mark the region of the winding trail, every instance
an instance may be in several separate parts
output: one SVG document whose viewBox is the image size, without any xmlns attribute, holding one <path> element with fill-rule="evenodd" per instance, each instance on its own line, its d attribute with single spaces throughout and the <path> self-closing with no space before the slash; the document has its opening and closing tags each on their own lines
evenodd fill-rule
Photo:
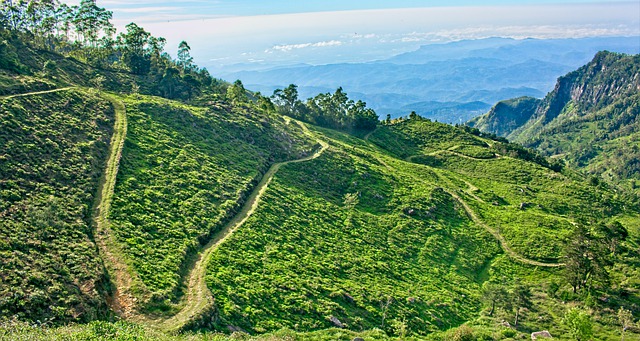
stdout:
<svg viewBox="0 0 640 341">
<path fill-rule="evenodd" d="M 512 249 L 511 249 L 506 240 L 498 231 L 484 223 L 463 199 L 454 192 L 449 190 L 444 190 L 448 193 L 457 201 L 462 205 L 467 215 L 473 222 L 482 227 L 495 237 L 494 238 L 499 242 L 501 247 L 512 259 L 525 264 L 544 267 L 562 267 L 566 265 L 563 263 L 548 263 L 531 260 L 517 253 Z"/>
<path fill-rule="evenodd" d="M 107 217 L 109 212 L 114 190 L 120 160 L 127 131 L 126 107 L 116 96 L 103 93 L 98 94 L 112 103 L 115 113 L 114 129 L 109 146 L 109 154 L 105 169 L 98 182 L 98 190 L 92 206 L 92 227 L 95 232 L 94 238 L 109 274 L 111 275 L 115 288 L 114 296 L 107 299 L 107 303 L 113 311 L 126 318 L 134 317 L 135 298 L 130 292 L 133 279 L 126 264 L 118 255 L 116 243 L 114 242 Z M 68 87 L 4 96 L 0 97 L 0 100 L 22 97 L 39 95 L 70 90 L 76 88 L 74 85 Z"/>
<path fill-rule="evenodd" d="M 63 91 L 69 90 L 75 88 L 74 86 L 68 86 L 70 87 L 59 88 L 47 90 L 17 94 L 12 95 L 0 96 L 0 99 L 9 99 L 18 97 L 22 97 L 29 96 L 45 94 Z"/>
<path fill-rule="evenodd" d="M 452 196 L 455 200 L 461 204 L 464 209 L 467 216 L 476 224 L 482 227 L 492 235 L 499 243 L 504 252 L 513 259 L 521 263 L 526 264 L 543 267 L 550 267 L 554 268 L 566 266 L 564 263 L 551 263 L 541 262 L 529 259 L 515 252 L 509 245 L 505 238 L 501 235 L 499 231 L 484 223 L 467 203 L 454 191 L 449 189 L 443 188 L 448 194 Z M 464 182 L 469 187 L 464 192 L 480 202 L 486 203 L 483 199 L 476 196 L 474 192 L 478 190 L 478 188 L 466 180 L 455 177 L 456 180 Z M 443 179 L 443 182 L 450 183 L 448 176 L 443 175 L 441 170 L 433 167 L 429 167 L 436 171 L 439 178 Z M 405 161 L 410 162 L 417 156 L 413 155 L 405 159 Z M 460 155 L 472 159 L 476 158 Z M 457 153 L 447 150 L 447 152 Z M 478 160 L 487 160 L 485 159 L 476 159 Z"/>
<path fill-rule="evenodd" d="M 119 255 L 118 249 L 112 233 L 108 219 L 108 215 L 113 197 L 116 180 L 125 139 L 127 132 L 127 126 L 126 109 L 124 103 L 115 96 L 106 94 L 101 95 L 111 102 L 115 111 L 115 117 L 114 130 L 110 145 L 109 154 L 105 170 L 100 178 L 98 192 L 93 204 L 93 225 L 96 232 L 95 239 L 115 288 L 114 295 L 107 300 L 110 307 L 121 316 L 127 318 L 134 317 L 136 299 L 131 292 L 131 287 L 134 279 L 128 270 L 128 266 Z"/>
<path fill-rule="evenodd" d="M 370 136 L 378 129 L 377 125 L 376 128 L 375 128 L 366 134 L 363 138 L 363 140 L 368 141 Z"/>
<path fill-rule="evenodd" d="M 206 285 L 205 278 L 207 262 L 214 250 L 226 240 L 251 216 L 258 206 L 261 198 L 267 189 L 274 176 L 283 165 L 308 161 L 318 158 L 330 145 L 314 136 L 303 123 L 296 121 L 308 136 L 313 136 L 322 147 L 311 155 L 300 159 L 292 160 L 273 164 L 263 176 L 259 183 L 252 192 L 238 214 L 221 229 L 209 242 L 202 250 L 191 271 L 189 277 L 187 291 L 185 295 L 185 305 L 179 312 L 171 317 L 164 319 L 157 319 L 149 322 L 161 329 L 168 331 L 177 331 L 190 320 L 198 315 L 213 304 L 213 298 L 209 290 Z"/>
</svg>

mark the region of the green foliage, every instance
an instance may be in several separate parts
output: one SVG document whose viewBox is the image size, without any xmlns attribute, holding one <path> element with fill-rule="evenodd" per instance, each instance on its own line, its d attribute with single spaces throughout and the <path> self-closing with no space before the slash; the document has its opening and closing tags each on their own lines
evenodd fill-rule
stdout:
<svg viewBox="0 0 640 341">
<path fill-rule="evenodd" d="M 349 99 L 347 95 L 340 86 L 333 94 L 329 93 L 322 93 L 313 98 L 309 98 L 306 103 L 302 103 L 298 98 L 297 86 L 292 84 L 283 90 L 279 89 L 275 90 L 272 97 L 277 107 L 281 113 L 295 118 L 321 126 L 354 133 L 371 131 L 376 128 L 378 121 L 378 115 L 371 109 L 366 107 L 366 103 L 359 101 L 355 102 Z"/>
<path fill-rule="evenodd" d="M 93 242 L 90 221 L 90 211 L 111 136 L 114 112 L 109 102 L 83 91 L 70 90 L 53 93 L 0 100 L 0 145 L 4 146 L 0 160 L 0 267 L 2 271 L 0 290 L 0 317 L 16 316 L 20 319 L 60 322 L 87 321 L 106 315 L 106 306 L 102 296 L 105 292 L 105 273 Z"/>
<path fill-rule="evenodd" d="M 568 327 L 570 334 L 574 340 L 578 341 L 582 341 L 589 340 L 593 335 L 593 324 L 591 316 L 586 312 L 576 308 L 571 308 L 565 315 L 563 319 L 564 325 Z"/>
<path fill-rule="evenodd" d="M 535 112 L 541 100 L 530 97 L 521 97 L 503 101 L 501 101 L 494 105 L 488 113 L 470 120 L 467 124 L 480 130 L 486 132 L 490 132 L 503 137 L 507 136 L 514 130 L 525 124 Z"/>
<path fill-rule="evenodd" d="M 248 101 L 248 96 L 247 98 L 246 90 L 240 80 L 236 80 L 233 85 L 227 88 L 227 92 L 226 97 L 232 104 L 237 105 L 245 103 Z"/>
<path fill-rule="evenodd" d="M 614 310 L 638 304 L 638 211 L 632 203 L 600 181 L 591 181 L 532 151 L 476 129 L 438 124 L 414 115 L 407 119 L 391 121 L 367 135 L 368 141 L 319 127 L 313 132 L 332 145 L 319 159 L 283 166 L 269 184 L 255 213 L 211 255 L 206 281 L 215 298 L 215 306 L 192 322 L 195 326 L 232 333 L 232 339 L 257 339 L 237 330 L 253 333 L 274 332 L 263 339 L 350 340 L 360 335 L 368 339 L 411 338 L 487 340 L 524 337 L 523 331 L 551 326 L 555 336 L 567 331 L 559 323 L 566 306 L 548 293 L 593 310 L 593 335 L 616 335 Z M 102 21 L 89 28 L 79 21 L 67 27 L 48 28 L 30 17 L 36 12 L 49 19 L 46 8 L 1 10 L 11 31 L 1 30 L 0 92 L 10 94 L 74 85 L 136 93 L 126 100 L 129 125 L 110 215 L 115 242 L 136 278 L 133 292 L 148 311 L 173 310 L 185 287 L 185 276 L 199 249 L 236 213 L 261 176 L 275 162 L 299 158 L 316 149 L 298 126 L 277 115 L 275 111 L 360 135 L 377 127 L 377 116 L 361 102 L 353 102 L 341 89 L 302 102 L 297 99 L 297 87 L 289 86 L 269 99 L 246 91 L 239 81 L 232 85 L 212 79 L 208 72 L 191 65 L 188 44 L 181 44 L 178 62 L 163 52 L 165 41 L 132 24 L 114 41 L 106 13 L 89 0 L 74 8 L 51 2 L 70 18 L 84 10 L 87 20 Z M 49 339 L 228 339 L 220 334 L 170 336 L 130 323 L 95 322 L 85 325 L 48 329 L 50 323 L 108 318 L 103 297 L 107 280 L 92 239 L 89 211 L 106 155 L 113 122 L 111 105 L 91 92 L 78 90 L 3 99 L 0 120 L 2 141 L 0 196 L 1 265 L 0 312 L 2 319 L 39 320 L 37 327 L 10 320 L 0 327 L 0 338 Z M 607 99 L 588 89 L 589 104 L 548 100 L 549 112 L 574 118 L 579 109 L 594 108 L 600 126 L 615 132 L 615 139 L 597 136 L 630 155 L 620 176 L 634 174 L 635 136 L 636 97 Z M 584 244 L 600 244 L 608 260 L 601 265 L 610 275 L 611 287 L 600 283 L 584 295 L 572 294 L 564 271 L 531 264 L 564 262 L 563 255 L 586 251 L 572 232 L 574 224 L 592 227 Z M 597 148 L 576 154 L 580 162 L 604 158 Z M 515 317 L 519 329 L 506 331 L 495 322 Z M 191 100 L 190 106 L 137 93 Z M 601 164 L 622 160 L 624 156 L 609 152 Z M 63 36 L 75 29 L 81 38 L 76 43 Z M 595 64 L 609 67 L 609 57 L 603 53 Z M 491 316 L 482 316 L 483 304 L 494 306 Z M 97 42 L 95 30 L 106 32 L 105 38 Z M 35 48 L 63 51 L 67 57 Z"/>
<path fill-rule="evenodd" d="M 544 100 L 518 99 L 498 103 L 491 112 L 469 123 L 485 131 L 506 136 L 511 140 L 539 150 L 543 155 L 556 157 L 564 160 L 573 167 L 584 169 L 587 173 L 599 176 L 609 181 L 622 184 L 625 188 L 638 191 L 640 180 L 640 122 L 637 118 L 640 111 L 640 97 L 637 90 L 640 83 L 640 55 L 623 55 L 604 51 L 597 54 L 591 62 L 575 71 L 559 78 L 555 89 L 547 95 Z"/>
<path fill-rule="evenodd" d="M 212 317 L 216 328 L 225 329 L 227 325 L 238 326 L 248 331 L 261 333 L 286 327 L 302 330 L 315 330 L 332 327 L 331 317 L 335 317 L 352 330 L 379 328 L 397 335 L 424 334 L 465 322 L 479 306 L 476 274 L 498 251 L 487 232 L 472 223 L 462 214 L 451 196 L 434 184 L 435 174 L 429 170 L 408 164 L 386 167 L 377 160 L 381 153 L 358 149 L 355 153 L 350 145 L 340 146 L 350 138 L 336 133 L 332 148 L 313 161 L 289 165 L 280 169 L 267 190 L 257 210 L 240 229 L 215 251 L 209 263 L 207 282 L 216 300 L 217 314 Z M 353 209 L 343 209 L 345 203 Z"/>
<path fill-rule="evenodd" d="M 220 226 L 233 216 L 249 192 L 272 162 L 294 158 L 312 149 L 297 125 L 287 124 L 279 117 L 254 111 L 229 112 L 226 108 L 196 108 L 149 97 L 127 98 L 128 131 L 118 174 L 110 217 L 115 237 L 133 268 L 144 284 L 144 288 L 138 288 L 141 298 L 166 307 L 170 300 L 175 300 L 180 289 L 181 276 L 190 259 Z"/>
</svg>

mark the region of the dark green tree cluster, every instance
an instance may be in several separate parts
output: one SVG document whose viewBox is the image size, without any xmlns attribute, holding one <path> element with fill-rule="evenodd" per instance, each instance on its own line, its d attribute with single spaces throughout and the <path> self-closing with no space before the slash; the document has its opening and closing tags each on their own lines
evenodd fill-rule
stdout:
<svg viewBox="0 0 640 341">
<path fill-rule="evenodd" d="M 79 5 L 70 6 L 57 0 L 34 0 L 30 1 L 20 0 L 9 0 L 0 4 L 0 28 L 32 37 L 34 44 L 40 47 L 53 49 L 62 41 L 83 46 L 98 47 L 115 34 L 115 28 L 111 22 L 112 12 L 97 6 L 95 0 L 82 0 Z"/>
<path fill-rule="evenodd" d="M 329 93 L 322 93 L 312 98 L 309 98 L 304 104 L 298 97 L 297 85 L 291 84 L 287 88 L 275 90 L 272 99 L 279 112 L 292 117 L 321 126 L 346 131 L 369 131 L 374 129 L 379 122 L 378 116 L 373 109 L 367 107 L 365 102 L 358 100 L 357 102 L 350 99 L 340 86 L 333 94 Z"/>
<path fill-rule="evenodd" d="M 564 252 L 566 265 L 565 270 L 565 277 L 572 288 L 574 293 L 581 291 L 588 293 L 598 288 L 605 288 L 609 281 L 609 269 L 614 263 L 620 251 L 621 245 L 620 243 L 628 238 L 628 232 L 624 226 L 615 220 L 614 222 L 607 224 L 598 224 L 595 228 L 591 230 L 581 225 L 576 226 L 565 248 Z"/>
<path fill-rule="evenodd" d="M 502 285 L 490 282 L 485 282 L 482 287 L 482 298 L 485 304 L 490 306 L 489 316 L 492 316 L 496 309 L 501 309 L 506 312 L 514 314 L 514 325 L 517 326 L 521 316 L 522 311 L 526 309 L 531 308 L 533 304 L 531 300 L 532 297 L 531 288 L 525 285 L 519 285 L 509 288 Z"/>
<path fill-rule="evenodd" d="M 82 0 L 78 6 L 69 6 L 57 0 L 19 1 L 4 1 L 0 6 L 0 54 L 3 58 L 0 66 L 11 71 L 21 72 L 20 62 L 16 53 L 21 47 L 12 46 L 11 42 L 27 43 L 30 47 L 61 53 L 96 67 L 113 71 L 130 73 L 134 76 L 130 90 L 141 90 L 146 93 L 173 99 L 191 99 L 219 85 L 210 75 L 206 69 L 199 68 L 193 64 L 193 59 L 190 54 L 191 47 L 184 41 L 180 43 L 176 60 L 163 50 L 167 40 L 161 37 L 155 37 L 133 22 L 126 26 L 126 30 L 116 35 L 116 30 L 111 22 L 112 12 L 98 6 L 95 0 Z M 118 89 L 122 91 L 122 85 L 118 83 Z"/>
</svg>

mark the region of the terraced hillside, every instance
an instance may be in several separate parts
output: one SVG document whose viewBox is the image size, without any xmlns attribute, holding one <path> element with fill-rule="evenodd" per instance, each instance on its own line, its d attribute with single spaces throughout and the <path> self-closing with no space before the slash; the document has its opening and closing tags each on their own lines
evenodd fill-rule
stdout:
<svg viewBox="0 0 640 341">
<path fill-rule="evenodd" d="M 132 292 L 138 299 L 138 305 L 152 304 L 163 310 L 169 309 L 171 301 L 176 301 L 184 288 L 183 278 L 199 248 L 207 242 L 212 234 L 234 215 L 270 164 L 310 153 L 314 145 L 306 141 L 299 126 L 288 125 L 281 117 L 262 115 L 247 109 L 189 107 L 157 98 L 143 97 L 126 99 L 128 129 L 114 193 L 112 208 L 109 217 L 115 240 L 136 279 Z"/>
<path fill-rule="evenodd" d="M 331 115 L 332 127 L 351 131 L 354 135 L 312 126 L 283 115 L 287 102 L 246 91 L 241 82 L 221 83 L 183 58 L 177 62 L 161 51 L 162 40 L 128 25 L 129 30 L 147 38 L 135 59 L 127 56 L 135 42 L 122 40 L 113 49 L 64 45 L 66 40 L 51 37 L 54 47 L 25 43 L 32 33 L 0 30 L 0 195 L 0 340 L 205 340 L 246 339 L 279 340 L 382 340 L 386 339 L 477 340 L 527 339 L 533 331 L 547 329 L 559 340 L 570 339 L 572 314 L 589 321 L 595 338 L 616 341 L 640 312 L 640 213 L 633 197 L 521 146 L 471 128 L 434 123 L 415 115 L 381 124 L 363 102 L 352 102 L 341 90 L 320 96 L 312 116 L 318 124 Z M 633 111 L 619 108 L 616 96 L 611 117 L 598 115 L 598 123 L 630 130 Z M 581 94 L 595 94 L 595 105 L 609 105 L 610 98 L 587 86 Z M 638 335 L 631 326 L 625 332 L 629 340 Z M 37 48 L 67 51 L 67 57 Z M 366 124 L 351 124 L 359 118 L 367 117 Z M 601 65 L 613 58 L 603 53 Z"/>
<path fill-rule="evenodd" d="M 205 243 L 228 221 L 240 215 L 243 202 L 253 202 L 252 212 L 204 258 L 205 280 L 213 298 L 213 306 L 205 302 L 172 328 L 198 329 L 268 333 L 288 328 L 303 332 L 322 331 L 334 326 L 357 331 L 381 328 L 385 335 L 447 337 L 449 329 L 470 321 L 482 321 L 486 282 L 511 288 L 524 283 L 534 294 L 533 306 L 521 313 L 520 323 L 529 329 L 546 328 L 558 336 L 568 331 L 557 321 L 565 309 L 555 297 L 572 292 L 564 277 L 565 247 L 577 225 L 618 221 L 630 232 L 624 249 L 626 260 L 616 265 L 615 280 L 628 297 L 621 302 L 637 302 L 633 266 L 638 238 L 638 213 L 606 186 L 587 185 L 585 179 L 568 169 L 560 172 L 557 165 L 520 146 L 486 138 L 476 131 L 415 118 L 380 127 L 363 139 L 317 127 L 310 132 L 290 119 L 242 106 L 226 107 L 222 104 L 195 107 L 148 96 L 113 97 L 78 88 L 5 99 L 3 103 L 13 114 L 4 118 L 13 139 L 21 134 L 53 145 L 79 134 L 84 137 L 78 147 L 92 157 L 53 167 L 45 157 L 3 158 L 13 169 L 35 169 L 48 185 L 54 170 L 67 175 L 66 166 L 80 167 L 71 175 L 88 178 L 57 190 L 12 179 L 10 173 L 3 174 L 3 185 L 26 186 L 13 207 L 25 201 L 25 211 L 7 207 L 4 214 L 15 218 L 3 220 L 6 237 L 18 227 L 24 230 L 19 240 L 34 240 L 22 248 L 10 243 L 4 252 L 28 252 L 14 257 L 15 261 L 50 259 L 42 268 L 44 273 L 61 268 L 61 275 L 28 277 L 25 286 L 34 307 L 41 306 L 43 320 L 55 316 L 50 301 L 35 300 L 44 281 L 66 281 L 78 286 L 78 295 L 88 295 L 86 308 L 70 301 L 59 301 L 60 318 L 87 320 L 107 315 L 105 297 L 131 294 L 131 307 L 109 305 L 117 313 L 142 325 L 161 326 L 186 305 L 199 304 L 180 300 L 192 288 L 191 268 Z M 114 130 L 113 104 L 125 103 L 127 129 L 108 218 L 109 249 L 125 267 L 114 272 L 113 259 L 97 254 L 90 227 L 91 205 L 107 155 L 109 138 Z M 59 265 L 76 263 L 56 247 L 61 237 L 67 245 L 87 247 L 86 255 L 75 250 L 74 257 L 85 257 L 82 265 L 95 267 L 83 277 Z M 59 105 L 83 112 L 89 104 L 106 112 L 81 121 L 70 116 L 53 114 Z M 56 234 L 23 221 L 26 212 L 56 223 Z M 71 123 L 70 134 L 40 136 L 52 124 L 61 127 Z M 5 278 L 18 278 L 32 264 L 10 267 Z M 272 163 L 299 159 L 305 162 L 283 164 L 257 184 Z M 86 224 L 80 229 L 56 220 L 63 211 L 72 222 Z M 99 256 L 105 259 L 114 287 L 110 288 Z M 597 322 L 604 335 L 610 334 L 604 314 Z M 513 319 L 510 309 L 501 309 L 494 318 Z M 24 138 L 6 145 L 29 146 Z M 329 146 L 318 153 L 318 139 Z M 259 188 L 259 201 L 248 197 Z M 496 332 L 494 327 L 485 327 L 489 334 Z M 112 280 L 125 275 L 129 281 Z M 32 119 L 30 125 L 16 123 Z M 70 297 L 62 291 L 58 299 Z M 21 192 L 4 190 L 7 195 Z"/>
</svg>

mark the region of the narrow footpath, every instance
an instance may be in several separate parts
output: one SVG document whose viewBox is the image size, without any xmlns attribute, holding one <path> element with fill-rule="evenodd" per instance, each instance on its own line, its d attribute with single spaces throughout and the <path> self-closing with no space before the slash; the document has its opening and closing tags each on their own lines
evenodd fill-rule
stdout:
<svg viewBox="0 0 640 341">
<path fill-rule="evenodd" d="M 113 237 L 108 216 L 114 192 L 115 184 L 127 130 L 126 108 L 123 102 L 113 95 L 103 94 L 103 97 L 111 102 L 115 111 L 115 119 L 113 135 L 111 140 L 108 159 L 105 169 L 99 183 L 98 193 L 94 201 L 93 210 L 93 222 L 95 234 L 95 240 L 108 272 L 114 285 L 114 292 L 112 297 L 108 298 L 108 303 L 112 310 L 125 318 L 133 318 L 136 300 L 131 291 L 133 279 L 127 265 L 121 257 Z"/>
<path fill-rule="evenodd" d="M 321 146 L 314 154 L 303 158 L 273 164 L 263 176 L 259 183 L 252 192 L 238 214 L 217 233 L 202 250 L 189 276 L 187 290 L 185 294 L 185 305 L 178 313 L 171 317 L 164 319 L 159 319 L 148 322 L 160 329 L 168 331 L 177 331 L 192 319 L 199 316 L 200 313 L 213 304 L 213 298 L 209 290 L 206 285 L 205 279 L 207 262 L 213 252 L 225 241 L 240 227 L 241 227 L 257 208 L 261 198 L 266 191 L 274 176 L 282 166 L 293 163 L 305 162 L 318 158 L 329 146 L 327 143 L 314 137 Z M 304 124 L 296 121 L 308 136 L 313 136 L 312 134 Z"/>
<path fill-rule="evenodd" d="M 2 96 L 0 96 L 0 99 L 9 99 L 18 97 L 22 97 L 38 95 L 51 93 L 69 90 L 75 88 L 74 86 L 70 86 L 70 87 L 59 88 L 47 90 L 17 94 Z"/>
</svg>

